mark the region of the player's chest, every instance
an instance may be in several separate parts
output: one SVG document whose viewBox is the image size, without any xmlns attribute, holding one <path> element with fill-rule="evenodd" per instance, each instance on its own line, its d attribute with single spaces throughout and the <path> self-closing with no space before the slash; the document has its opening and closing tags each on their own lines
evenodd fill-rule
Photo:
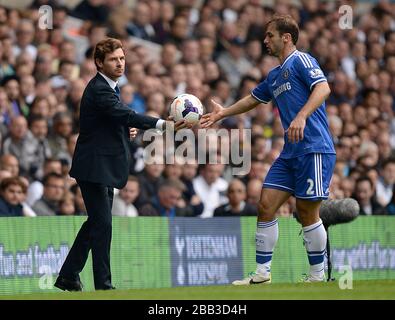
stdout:
<svg viewBox="0 0 395 320">
<path fill-rule="evenodd" d="M 286 93 L 291 91 L 292 89 L 292 82 L 291 80 L 292 70 L 288 68 L 283 68 L 278 71 L 271 79 L 269 83 L 269 88 L 271 92 L 274 99 L 282 98 Z"/>
</svg>

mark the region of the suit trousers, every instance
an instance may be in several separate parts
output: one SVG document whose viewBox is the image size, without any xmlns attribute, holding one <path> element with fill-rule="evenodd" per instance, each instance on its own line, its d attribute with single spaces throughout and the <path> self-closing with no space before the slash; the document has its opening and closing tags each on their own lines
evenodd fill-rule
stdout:
<svg viewBox="0 0 395 320">
<path fill-rule="evenodd" d="M 111 212 L 113 200 L 113 188 L 105 186 L 101 184 L 77 180 L 87 210 L 88 218 L 82 225 L 59 273 L 60 276 L 73 281 L 79 281 L 79 274 L 83 269 L 88 258 L 89 250 L 92 250 L 93 273 L 95 290 L 104 290 L 112 287 L 111 279 L 110 258 L 110 251 L 112 235 L 112 216 Z"/>
</svg>

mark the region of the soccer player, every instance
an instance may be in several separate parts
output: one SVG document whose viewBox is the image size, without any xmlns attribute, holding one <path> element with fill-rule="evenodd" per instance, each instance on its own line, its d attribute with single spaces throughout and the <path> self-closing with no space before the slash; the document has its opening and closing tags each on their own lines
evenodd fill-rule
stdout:
<svg viewBox="0 0 395 320">
<path fill-rule="evenodd" d="M 278 239 L 278 224 L 275 214 L 282 204 L 292 195 L 296 197 L 296 207 L 303 227 L 304 241 L 310 266 L 310 272 L 303 280 L 307 282 L 325 281 L 324 259 L 327 235 L 319 215 L 321 201 L 328 198 L 330 181 L 334 170 L 336 156 L 325 110 L 325 100 L 331 92 L 326 79 L 316 60 L 311 55 L 296 50 L 299 30 L 297 23 L 289 15 L 277 15 L 267 23 L 264 41 L 269 54 L 279 58 L 280 65 L 271 70 L 265 80 L 252 90 L 251 94 L 238 101 L 226 109 L 212 100 L 213 111 L 203 116 L 201 121 L 202 127 L 206 128 L 226 117 L 246 112 L 254 108 L 260 103 L 268 103 L 271 99 L 279 110 L 281 121 L 285 131 L 285 145 L 280 155 L 272 165 L 263 184 L 258 210 L 256 237 L 256 256 L 257 268 L 246 279 L 234 281 L 233 285 L 246 285 L 271 282 L 271 263 L 273 251 Z"/>
</svg>

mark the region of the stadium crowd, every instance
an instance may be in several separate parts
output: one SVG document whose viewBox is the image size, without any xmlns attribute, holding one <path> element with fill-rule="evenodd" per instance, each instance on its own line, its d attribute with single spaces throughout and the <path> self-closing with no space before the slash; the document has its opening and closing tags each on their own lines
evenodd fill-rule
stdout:
<svg viewBox="0 0 395 320">
<path fill-rule="evenodd" d="M 307 0 L 298 2 L 285 0 L 273 1 L 273 5 L 264 5 L 258 0 L 145 0 L 135 1 L 132 8 L 123 0 L 83 0 L 74 8 L 66 7 L 63 1 L 35 0 L 29 7 L 14 10 L 0 5 L 0 138 L 1 142 L 0 171 L 0 216 L 84 215 L 86 211 L 78 185 L 68 174 L 78 133 L 79 103 L 87 82 L 97 73 L 91 54 L 96 43 L 107 36 L 122 39 L 126 54 L 126 73 L 119 81 L 122 101 L 137 112 L 167 118 L 169 105 L 176 95 L 184 92 L 196 95 L 209 113 L 211 98 L 227 106 L 237 99 L 246 95 L 278 64 L 276 59 L 268 55 L 263 45 L 264 25 L 276 13 L 291 14 L 301 26 L 297 48 L 314 56 L 322 67 L 332 91 L 327 103 L 327 113 L 337 152 L 337 162 L 330 189 L 332 198 L 354 197 L 360 203 L 362 214 L 395 214 L 395 116 L 395 4 L 385 1 L 361 9 L 355 1 L 329 1 Z M 198 164 L 197 160 L 185 164 L 181 157 L 173 157 L 173 163 L 144 162 L 143 151 L 148 144 L 141 133 L 130 142 L 131 161 L 128 184 L 114 196 L 113 214 L 124 216 L 197 216 L 201 217 L 255 215 L 263 180 L 271 163 L 279 154 L 283 145 L 283 131 L 276 106 L 268 102 L 245 114 L 225 120 L 215 128 L 251 130 L 251 145 L 241 134 L 236 142 L 251 149 L 251 168 L 245 176 L 232 176 L 232 163 Z M 338 7 L 343 4 L 353 7 L 352 29 L 340 29 Z M 53 29 L 39 27 L 41 5 L 50 5 L 53 11 Z M 292 216 L 295 204 L 291 200 L 278 211 L 278 216 Z M 234 141 L 209 133 L 208 141 L 218 140 L 223 145 L 234 146 Z M 165 159 L 167 149 L 158 142 L 155 155 Z M 213 144 L 208 143 L 199 153 L 207 153 Z"/>
</svg>

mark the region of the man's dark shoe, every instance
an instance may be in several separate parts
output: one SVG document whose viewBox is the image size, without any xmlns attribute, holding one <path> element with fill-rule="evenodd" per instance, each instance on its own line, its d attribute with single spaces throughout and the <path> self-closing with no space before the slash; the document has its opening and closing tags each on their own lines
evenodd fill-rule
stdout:
<svg viewBox="0 0 395 320">
<path fill-rule="evenodd" d="M 69 280 L 65 278 L 59 276 L 56 281 L 54 285 L 56 287 L 64 291 L 82 291 L 83 286 L 81 282 L 79 281 L 75 281 Z"/>
<path fill-rule="evenodd" d="M 113 286 L 105 288 L 102 290 L 113 290 L 117 289 Z"/>
</svg>

